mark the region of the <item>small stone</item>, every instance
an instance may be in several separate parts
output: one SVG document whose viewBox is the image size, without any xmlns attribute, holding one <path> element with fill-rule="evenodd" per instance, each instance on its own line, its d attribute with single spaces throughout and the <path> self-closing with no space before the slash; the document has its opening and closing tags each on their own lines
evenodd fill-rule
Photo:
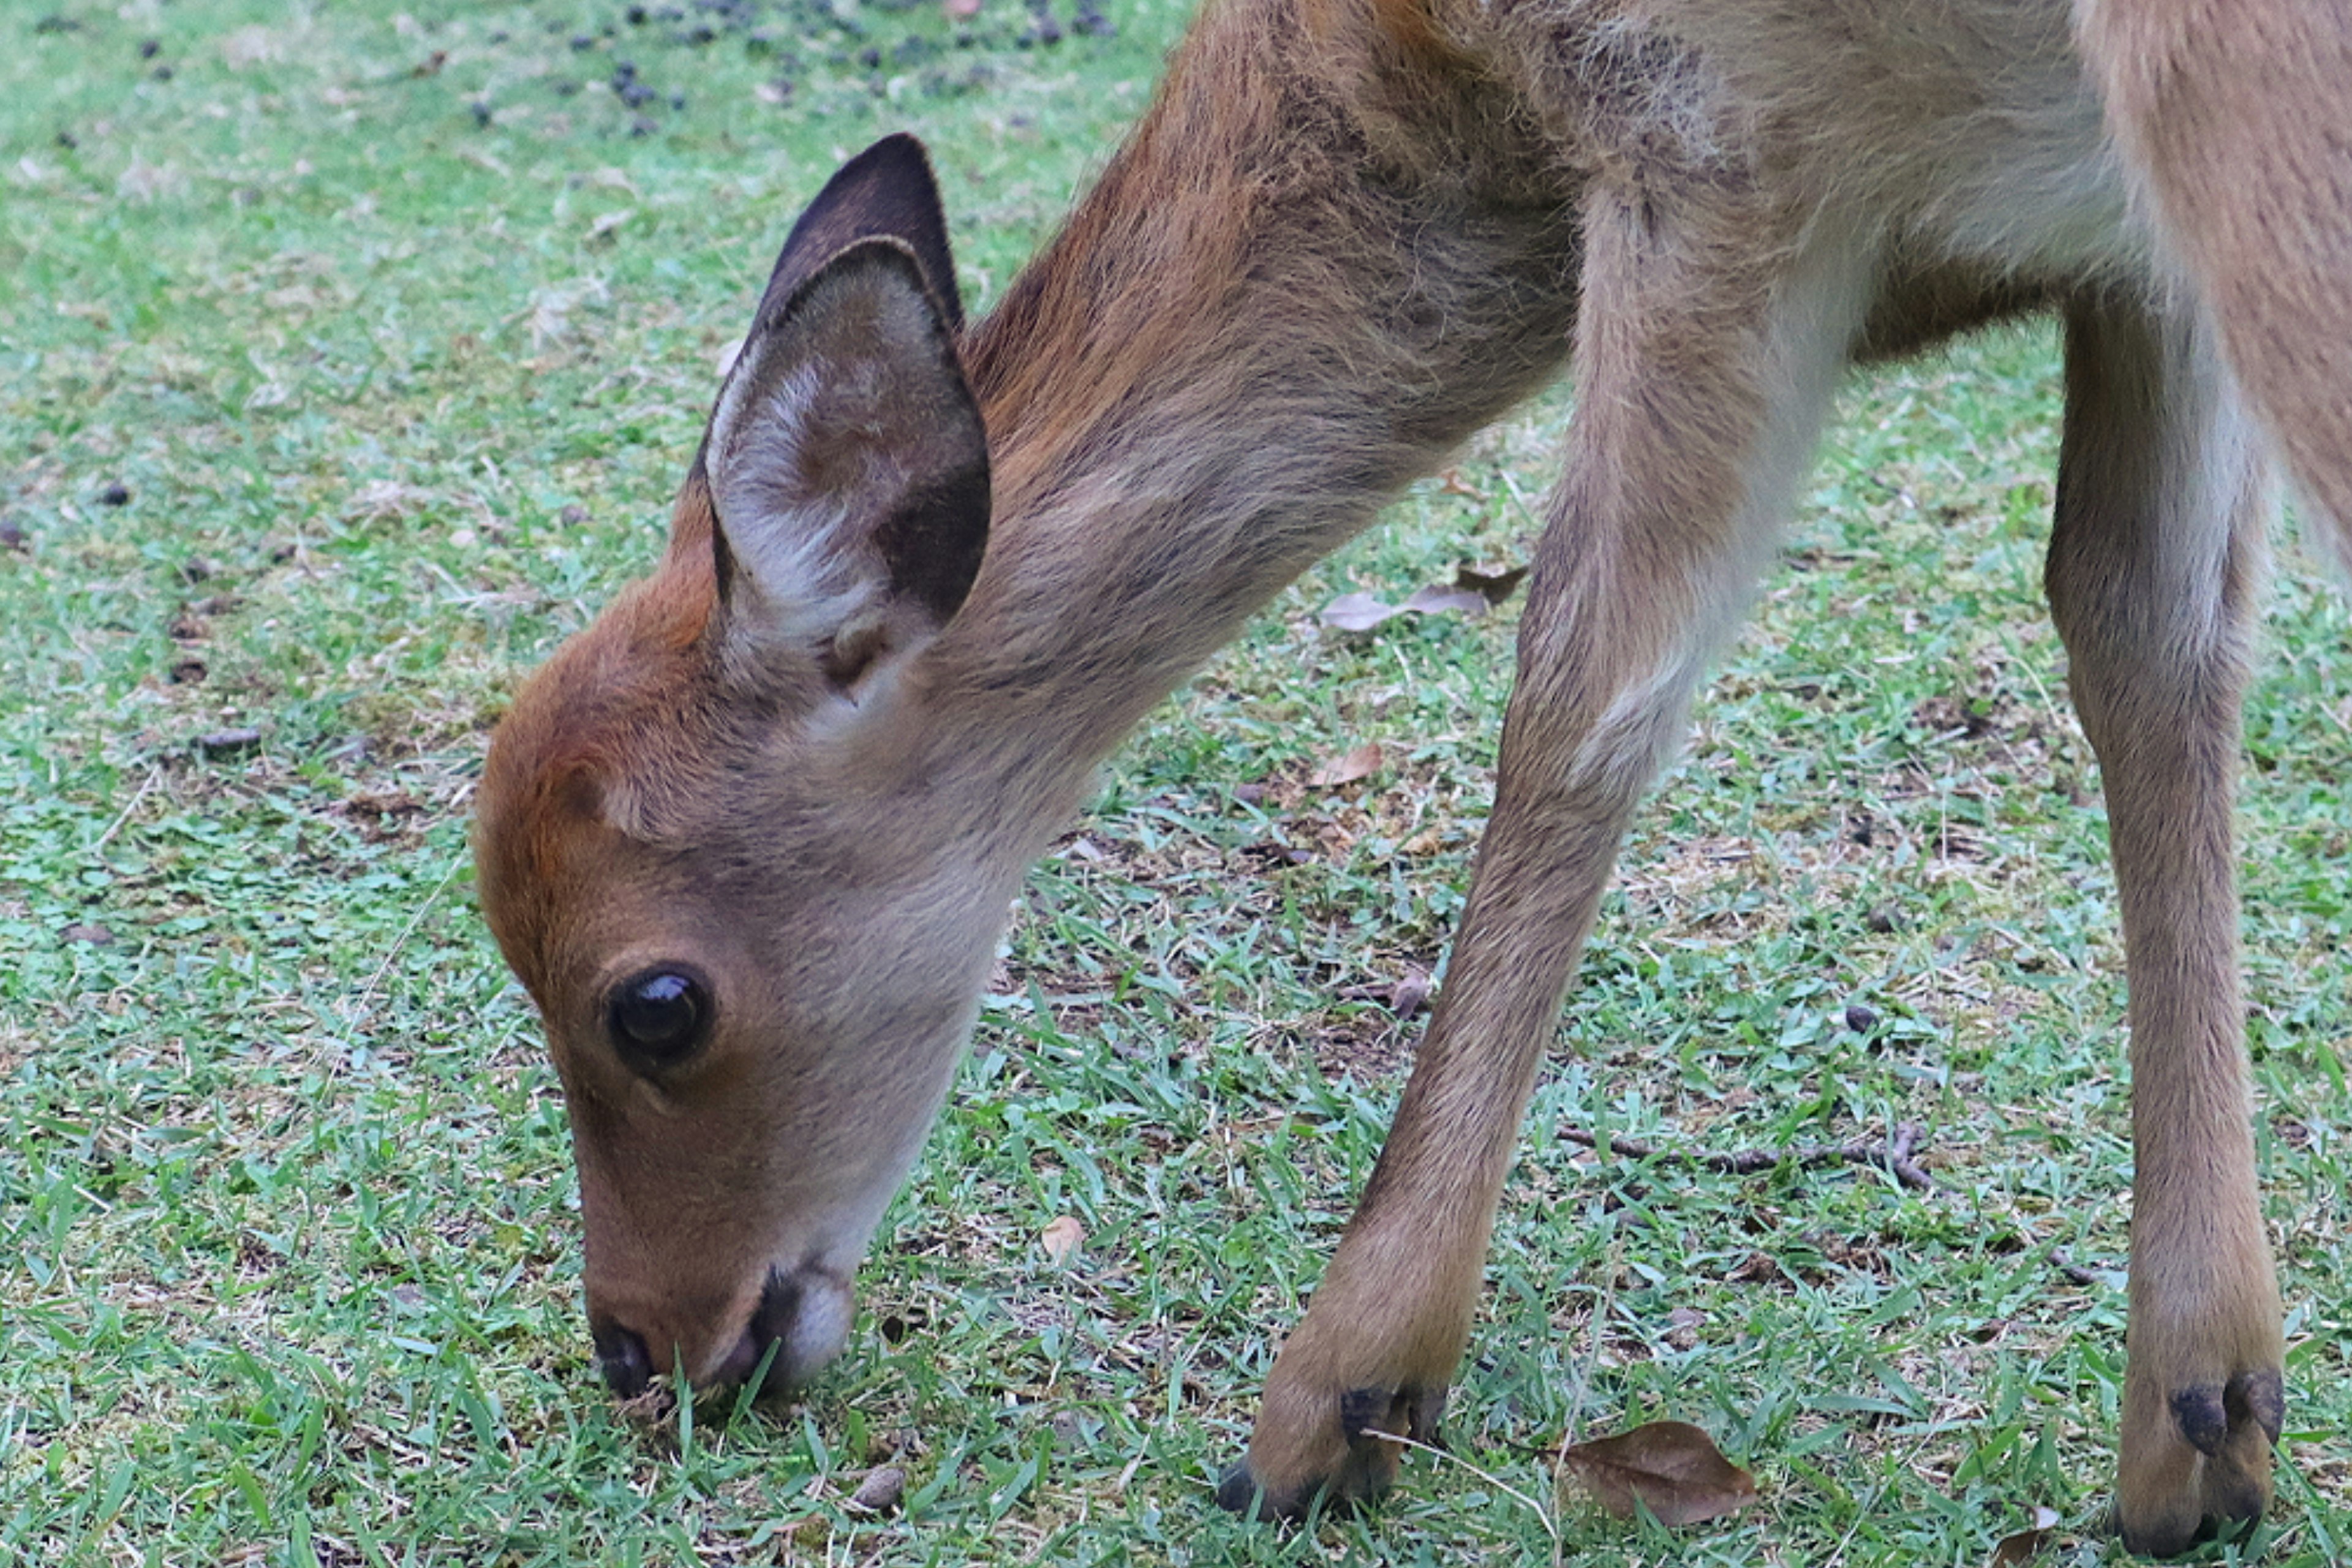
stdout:
<svg viewBox="0 0 2352 1568">
<path fill-rule="evenodd" d="M 1851 1003 L 1844 1009 L 1844 1022 L 1849 1029 L 1858 1034 L 1868 1035 L 1875 1029 L 1879 1022 L 1879 1016 L 1874 1009 L 1861 1003 Z"/>
<path fill-rule="evenodd" d="M 1898 913 L 1891 905 L 1880 904 L 1872 907 L 1865 914 L 1864 923 L 1867 930 L 1879 934 L 1891 933 L 1900 929 L 1902 923 Z"/>
<path fill-rule="evenodd" d="M 117 482 L 109 484 L 100 493 L 97 499 L 101 505 L 111 507 L 120 507 L 129 504 L 132 494 L 126 486 Z"/>
</svg>

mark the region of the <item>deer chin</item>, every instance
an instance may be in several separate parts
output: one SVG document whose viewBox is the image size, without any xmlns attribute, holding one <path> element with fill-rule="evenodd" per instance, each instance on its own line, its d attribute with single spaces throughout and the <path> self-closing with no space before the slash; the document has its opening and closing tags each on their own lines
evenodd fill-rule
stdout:
<svg viewBox="0 0 2352 1568">
<path fill-rule="evenodd" d="M 848 1276 L 813 1263 L 788 1269 L 772 1268 L 746 1328 L 715 1367 L 697 1381 L 698 1386 L 735 1387 L 758 1378 L 761 1394 L 793 1394 L 807 1386 L 845 1347 L 855 1318 L 855 1294 Z"/>
</svg>

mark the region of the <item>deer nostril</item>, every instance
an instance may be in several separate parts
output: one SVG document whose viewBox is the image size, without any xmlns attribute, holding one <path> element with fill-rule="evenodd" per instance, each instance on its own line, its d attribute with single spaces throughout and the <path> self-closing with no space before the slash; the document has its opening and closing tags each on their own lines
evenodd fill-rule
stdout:
<svg viewBox="0 0 2352 1568">
<path fill-rule="evenodd" d="M 634 1398 L 644 1393 L 650 1384 L 652 1373 L 649 1353 L 640 1335 L 610 1321 L 592 1325 L 592 1337 L 604 1380 L 614 1394 L 624 1399 Z"/>
<path fill-rule="evenodd" d="M 751 1363 L 743 1372 L 746 1376 L 768 1355 L 770 1346 L 784 1341 L 769 1364 L 765 1384 L 780 1387 L 790 1382 L 793 1370 L 789 1339 L 802 1308 L 803 1289 L 797 1278 L 772 1271 L 763 1288 L 761 1300 L 747 1327 L 746 1344 Z"/>
</svg>

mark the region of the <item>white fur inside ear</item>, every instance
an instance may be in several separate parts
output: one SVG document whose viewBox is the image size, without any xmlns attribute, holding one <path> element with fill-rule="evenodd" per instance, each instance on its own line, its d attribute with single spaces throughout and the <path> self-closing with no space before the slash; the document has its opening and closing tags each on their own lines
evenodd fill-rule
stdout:
<svg viewBox="0 0 2352 1568">
<path fill-rule="evenodd" d="M 756 357 L 771 344 L 755 339 L 727 384 L 715 416 L 709 473 L 715 508 L 738 567 L 758 591 L 761 621 L 770 635 L 799 640 L 826 639 L 873 598 L 878 585 L 861 580 L 849 525 L 855 510 L 850 495 L 826 492 L 808 481 L 820 456 L 811 451 L 824 374 L 812 362 L 763 376 Z"/>
<path fill-rule="evenodd" d="M 941 381 L 956 374 L 930 302 L 893 264 L 845 264 L 809 287 L 784 319 L 752 332 L 732 368 L 713 414 L 706 465 L 715 511 L 737 572 L 731 589 L 750 584 L 755 603 L 745 605 L 763 637 L 821 646 L 880 609 L 892 589 L 872 531 L 890 517 L 934 458 Z"/>
</svg>

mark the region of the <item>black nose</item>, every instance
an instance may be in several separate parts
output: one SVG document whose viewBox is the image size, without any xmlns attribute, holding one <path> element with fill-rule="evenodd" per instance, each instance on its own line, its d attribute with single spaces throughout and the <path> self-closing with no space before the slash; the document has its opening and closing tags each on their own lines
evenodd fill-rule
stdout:
<svg viewBox="0 0 2352 1568">
<path fill-rule="evenodd" d="M 789 1364 L 786 1342 L 801 1308 L 803 1290 L 799 1279 L 772 1271 L 740 1342 L 721 1371 L 721 1380 L 739 1384 L 758 1373 L 763 1361 L 768 1363 L 762 1388 L 779 1391 L 793 1384 L 795 1369 Z M 771 1346 L 776 1347 L 776 1354 L 770 1360 Z"/>
<path fill-rule="evenodd" d="M 640 1335 L 610 1321 L 592 1326 L 592 1337 L 604 1379 L 614 1394 L 624 1399 L 634 1398 L 645 1392 L 650 1384 L 652 1373 L 649 1354 Z"/>
</svg>

